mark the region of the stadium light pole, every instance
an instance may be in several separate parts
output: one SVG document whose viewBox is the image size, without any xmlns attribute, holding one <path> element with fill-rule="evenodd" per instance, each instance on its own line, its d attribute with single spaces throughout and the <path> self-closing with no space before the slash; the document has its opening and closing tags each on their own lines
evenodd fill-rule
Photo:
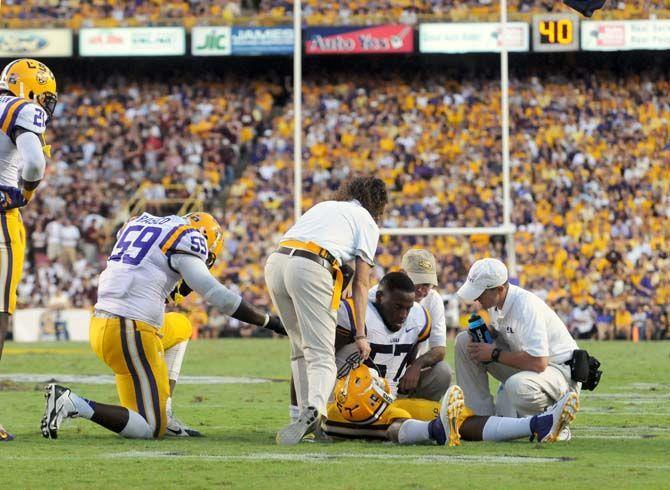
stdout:
<svg viewBox="0 0 670 490">
<path fill-rule="evenodd" d="M 301 0 L 294 0 L 293 13 L 294 46 L 293 61 L 294 122 L 294 218 L 296 222 L 302 213 L 302 118 L 301 114 L 302 110 L 301 99 L 302 77 L 302 46 L 301 13 Z"/>
<path fill-rule="evenodd" d="M 517 277 L 514 237 L 514 230 L 511 219 L 511 200 L 510 177 L 509 134 L 509 79 L 507 17 L 507 0 L 500 0 L 500 16 L 501 46 L 500 56 L 501 76 L 502 148 L 503 196 L 503 223 L 502 227 L 511 230 L 506 233 L 506 238 L 507 258 L 509 273 L 511 277 Z"/>
</svg>

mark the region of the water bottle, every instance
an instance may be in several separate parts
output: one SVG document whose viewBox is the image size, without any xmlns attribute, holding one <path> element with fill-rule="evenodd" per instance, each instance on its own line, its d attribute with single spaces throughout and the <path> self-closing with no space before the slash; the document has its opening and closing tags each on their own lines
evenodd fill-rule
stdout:
<svg viewBox="0 0 670 490">
<path fill-rule="evenodd" d="M 493 344 L 493 339 L 484 321 L 480 316 L 475 313 L 473 313 L 468 321 L 468 330 L 471 336 L 473 342 Z"/>
</svg>

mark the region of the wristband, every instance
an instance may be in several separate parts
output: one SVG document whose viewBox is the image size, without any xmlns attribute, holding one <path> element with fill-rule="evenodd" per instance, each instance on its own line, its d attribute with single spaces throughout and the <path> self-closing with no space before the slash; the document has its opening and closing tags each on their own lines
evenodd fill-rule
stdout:
<svg viewBox="0 0 670 490">
<path fill-rule="evenodd" d="M 265 318 L 264 322 L 262 326 L 264 328 L 269 324 L 270 320 L 270 315 L 267 313 L 265 313 Z"/>
<path fill-rule="evenodd" d="M 354 337 L 355 342 L 356 340 L 365 339 L 367 338 L 366 335 L 357 335 L 355 336 Z"/>
<path fill-rule="evenodd" d="M 502 351 L 500 348 L 494 348 L 491 355 L 491 360 L 494 362 L 498 362 L 499 357 Z"/>
</svg>

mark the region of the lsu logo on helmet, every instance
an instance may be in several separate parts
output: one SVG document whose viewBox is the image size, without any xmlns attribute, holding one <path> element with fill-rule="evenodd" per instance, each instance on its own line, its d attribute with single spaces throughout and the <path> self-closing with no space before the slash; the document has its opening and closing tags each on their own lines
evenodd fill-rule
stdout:
<svg viewBox="0 0 670 490">
<path fill-rule="evenodd" d="M 7 64 L 0 75 L 0 90 L 5 90 L 10 92 L 17 97 L 38 103 L 47 113 L 47 123 L 52 117 L 58 100 L 57 91 L 56 80 L 50 69 L 43 63 L 33 59 L 24 58 L 15 60 Z"/>
<path fill-rule="evenodd" d="M 358 424 L 369 424 L 379 419 L 389 405 L 393 403 L 394 399 L 390 393 L 390 389 L 387 381 L 379 376 L 366 365 L 361 365 L 353 369 L 344 377 L 338 380 L 334 392 L 335 404 L 342 417 L 351 422 Z"/>
</svg>

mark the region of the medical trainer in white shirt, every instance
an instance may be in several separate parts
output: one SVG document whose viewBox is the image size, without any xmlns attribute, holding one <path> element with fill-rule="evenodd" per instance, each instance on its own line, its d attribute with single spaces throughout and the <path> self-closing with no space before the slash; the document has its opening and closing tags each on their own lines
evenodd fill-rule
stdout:
<svg viewBox="0 0 670 490">
<path fill-rule="evenodd" d="M 472 342 L 469 332 L 460 332 L 456 339 L 455 360 L 458 383 L 463 389 L 466 403 L 477 415 L 524 416 L 539 414 L 554 403 L 570 389 L 578 390 L 579 384 L 571 380 L 570 367 L 564 363 L 570 360 L 577 345 L 558 315 L 543 301 L 534 294 L 508 282 L 508 270 L 498 259 L 486 258 L 475 262 L 470 269 L 467 280 L 458 291 L 458 296 L 468 302 L 476 301 L 488 312 L 490 320 L 489 328 L 495 340 L 493 344 Z M 488 373 L 505 384 L 499 393 L 495 404 L 489 389 Z"/>
<path fill-rule="evenodd" d="M 343 184 L 332 200 L 321 202 L 309 209 L 283 236 L 276 251 L 268 258 L 265 269 L 265 279 L 272 302 L 282 318 L 291 342 L 291 365 L 300 413 L 298 420 L 283 428 L 277 435 L 277 444 L 297 444 L 306 435 L 319 429 L 321 420 L 327 415 L 326 405 L 336 382 L 335 344 L 336 318 L 342 287 L 342 265 L 355 259 L 355 270 L 352 283 L 355 323 L 355 343 L 363 360 L 370 354 L 370 348 L 365 333 L 365 315 L 370 276 L 379 239 L 378 223 L 389 199 L 383 180 L 372 177 L 357 177 Z"/>
</svg>

